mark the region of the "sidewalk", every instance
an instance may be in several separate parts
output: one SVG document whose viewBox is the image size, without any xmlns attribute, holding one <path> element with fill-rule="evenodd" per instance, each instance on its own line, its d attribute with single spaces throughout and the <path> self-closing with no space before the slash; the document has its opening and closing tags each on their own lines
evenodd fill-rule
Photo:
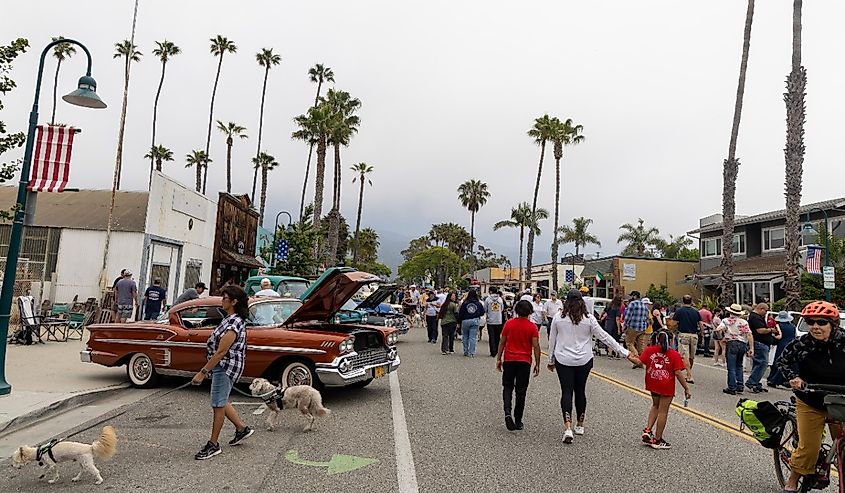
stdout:
<svg viewBox="0 0 845 493">
<path fill-rule="evenodd" d="M 7 347 L 6 364 L 6 380 L 12 385 L 12 392 L 8 395 L 0 397 L 0 433 L 21 417 L 26 416 L 25 420 L 35 419 L 48 410 L 71 404 L 75 401 L 84 401 L 86 397 L 104 391 L 118 389 L 128 385 L 125 367 L 109 368 L 80 361 L 79 352 L 85 348 L 85 343 L 81 341 L 51 342 L 43 344 L 23 345 L 11 345 Z"/>
</svg>

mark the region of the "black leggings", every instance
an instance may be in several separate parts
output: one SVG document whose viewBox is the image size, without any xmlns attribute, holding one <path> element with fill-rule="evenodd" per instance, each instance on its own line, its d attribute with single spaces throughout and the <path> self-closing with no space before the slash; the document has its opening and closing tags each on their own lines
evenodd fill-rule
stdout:
<svg viewBox="0 0 845 493">
<path fill-rule="evenodd" d="M 522 421 L 525 403 L 525 399 L 530 379 L 531 368 L 531 364 L 526 362 L 512 361 L 505 361 L 503 365 L 502 383 L 503 387 L 503 397 L 504 411 L 506 416 L 511 416 L 513 394 L 516 393 L 515 405 L 513 409 L 513 418 L 516 423 L 521 423 Z"/>
<path fill-rule="evenodd" d="M 565 422 L 572 422 L 572 409 L 573 391 L 578 422 L 583 422 L 587 405 L 585 390 L 588 377 L 593 365 L 593 358 L 587 364 L 580 366 L 566 366 L 554 361 L 562 392 L 562 395 L 560 403 Z"/>
</svg>

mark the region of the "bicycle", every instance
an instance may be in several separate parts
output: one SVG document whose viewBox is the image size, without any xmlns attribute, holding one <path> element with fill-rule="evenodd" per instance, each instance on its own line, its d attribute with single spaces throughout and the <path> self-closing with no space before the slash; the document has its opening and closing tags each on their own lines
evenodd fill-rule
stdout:
<svg viewBox="0 0 845 493">
<path fill-rule="evenodd" d="M 821 490 L 827 488 L 831 483 L 830 474 L 831 465 L 835 463 L 839 476 L 839 493 L 845 493 L 845 482 L 843 478 L 845 474 L 845 427 L 842 419 L 827 419 L 825 424 L 840 424 L 840 434 L 834 438 L 832 444 L 822 443 L 816 465 L 816 472 L 811 475 L 801 477 L 798 484 L 798 492 L 806 493 L 814 489 Z M 791 471 L 790 459 L 799 442 L 795 404 L 795 396 L 788 401 L 779 401 L 774 404 L 786 416 L 786 421 L 779 446 L 772 451 L 777 479 L 782 489 Z M 803 390 L 825 394 L 840 395 L 845 394 L 845 386 L 816 384 L 806 384 Z M 828 414 L 840 416 L 845 412 L 840 405 L 830 404 L 828 408 Z M 836 409 L 831 410 L 835 405 Z"/>
</svg>

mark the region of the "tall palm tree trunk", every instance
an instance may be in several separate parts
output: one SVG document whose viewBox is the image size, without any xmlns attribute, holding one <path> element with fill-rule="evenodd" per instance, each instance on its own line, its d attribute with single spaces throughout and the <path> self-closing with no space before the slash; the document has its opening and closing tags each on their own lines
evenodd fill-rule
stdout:
<svg viewBox="0 0 845 493">
<path fill-rule="evenodd" d="M 219 57 L 217 70 L 211 98 L 207 134 L 207 140 L 205 148 L 206 156 L 209 156 L 210 148 L 210 142 L 212 127 L 214 104 L 222 65 L 223 55 L 222 51 Z M 206 194 L 207 176 L 207 163 L 202 167 L 206 169 L 203 174 L 202 187 L 202 193 Z M 254 199 L 254 192 L 253 197 Z"/>
<path fill-rule="evenodd" d="M 728 153 L 728 158 L 724 161 L 723 172 L 723 219 L 722 255 L 721 264 L 722 270 L 720 283 L 721 287 L 721 304 L 729 305 L 735 302 L 735 296 L 733 277 L 734 273 L 733 258 L 733 242 L 735 218 L 735 208 L 736 182 L 738 174 L 739 162 L 735 155 L 742 110 L 754 9 L 754 0 L 748 0 L 740 69 L 731 134 Z"/>
<path fill-rule="evenodd" d="M 156 171 L 162 172 L 162 159 L 160 158 L 155 159 Z"/>
<path fill-rule="evenodd" d="M 312 222 L 315 230 L 319 230 L 321 221 L 322 210 L 324 190 L 325 170 L 325 162 L 327 147 L 325 136 L 320 136 L 317 145 L 317 158 L 315 192 L 314 209 Z"/>
<path fill-rule="evenodd" d="M 51 125 L 55 125 L 55 120 L 57 101 L 57 87 L 60 69 L 61 64 L 63 60 L 58 60 L 56 69 L 54 77 L 53 96 L 53 102 L 51 116 Z"/>
<path fill-rule="evenodd" d="M 233 141 L 233 137 L 230 135 L 227 139 L 227 163 L 226 167 L 227 193 L 231 193 L 231 167 L 232 155 Z"/>
<path fill-rule="evenodd" d="M 523 258 L 524 236 L 524 226 L 521 226 L 519 236 L 519 269 L 518 273 L 519 281 L 519 289 L 522 290 L 523 288 Z"/>
<path fill-rule="evenodd" d="M 259 155 L 261 147 L 261 143 L 263 127 L 263 119 L 265 103 L 266 88 L 270 66 L 269 65 L 265 68 L 265 72 L 262 89 L 262 94 L 260 107 L 259 126 L 257 148 L 256 153 L 256 157 Z M 251 199 L 254 203 L 258 169 L 255 168 L 252 187 Z"/>
<path fill-rule="evenodd" d="M 261 191 L 260 200 L 260 216 L 259 225 L 263 225 L 264 214 L 266 201 L 267 181 L 268 170 L 267 166 L 262 166 L 262 171 L 261 175 L 262 179 Z"/>
<path fill-rule="evenodd" d="M 329 217 L 328 252 L 328 259 L 329 265 L 335 265 L 338 257 L 337 252 L 339 240 L 339 192 L 340 144 L 334 144 L 334 162 L 333 185 L 333 202 Z"/>
<path fill-rule="evenodd" d="M 124 88 L 121 111 L 116 158 L 117 177 L 116 186 L 116 190 L 120 190 L 120 185 L 122 170 L 122 161 L 123 145 L 125 133 L 125 127 L 128 102 L 128 96 L 130 69 L 130 62 L 128 57 L 125 64 L 125 69 Z"/>
<path fill-rule="evenodd" d="M 474 252 L 474 230 L 475 216 L 475 212 L 471 210 L 471 240 L 470 254 L 471 256 Z"/>
<path fill-rule="evenodd" d="M 363 172 L 360 176 L 360 180 L 359 201 L 358 205 L 356 223 L 354 239 L 353 254 L 353 265 L 357 264 L 358 259 L 359 247 L 359 237 L 361 220 L 362 212 L 362 208 L 364 189 L 364 176 Z"/>
<path fill-rule="evenodd" d="M 315 145 L 312 141 L 309 146 L 309 152 L 307 161 L 306 170 L 303 186 L 301 198 L 300 211 L 300 221 L 304 213 L 305 198 L 307 190 L 307 187 L 310 171 L 312 156 Z M 318 82 L 318 86 L 315 98 L 314 107 L 318 105 L 322 82 L 323 81 Z"/>
<path fill-rule="evenodd" d="M 560 183 L 560 159 L 556 158 L 555 200 L 554 221 L 553 238 L 551 255 L 552 269 L 552 288 L 555 293 L 558 291 L 558 255 L 559 241 L 558 237 L 559 217 Z M 577 251 L 577 241 L 576 243 L 576 253 Z M 573 280 L 574 278 L 574 271 L 573 273 Z"/>
<path fill-rule="evenodd" d="M 793 7 L 792 69 L 786 81 L 787 90 L 784 96 L 787 127 L 786 145 L 784 150 L 786 169 L 785 177 L 786 193 L 786 220 L 785 229 L 786 269 L 784 287 L 786 294 L 786 310 L 800 310 L 800 255 L 798 247 L 798 235 L 799 211 L 802 193 L 802 179 L 805 148 L 804 139 L 806 70 L 801 64 L 802 0 L 794 0 Z"/>
<path fill-rule="evenodd" d="M 162 62 L 162 67 L 160 80 L 154 101 L 152 123 L 151 149 L 155 146 L 157 115 L 157 109 L 162 89 L 165 76 L 165 70 L 166 62 Z M 151 188 L 154 158 L 151 151 L 150 156 L 150 172 L 148 188 Z M 161 171 L 160 166 L 160 160 L 159 162 L 158 171 Z"/>
<path fill-rule="evenodd" d="M 544 157 L 546 144 L 544 140 L 541 144 L 541 153 L 538 168 L 538 172 L 534 192 L 531 212 L 532 214 L 532 221 L 536 219 L 536 211 Z M 533 254 L 535 234 L 534 233 L 536 225 L 532 225 L 529 229 L 527 251 L 527 264 L 526 268 L 527 272 L 527 280 L 530 281 L 532 277 L 532 270 Z"/>
<path fill-rule="evenodd" d="M 196 190 L 198 193 L 201 192 L 202 184 L 202 165 L 198 163 L 197 163 L 195 167 L 196 167 Z"/>
</svg>

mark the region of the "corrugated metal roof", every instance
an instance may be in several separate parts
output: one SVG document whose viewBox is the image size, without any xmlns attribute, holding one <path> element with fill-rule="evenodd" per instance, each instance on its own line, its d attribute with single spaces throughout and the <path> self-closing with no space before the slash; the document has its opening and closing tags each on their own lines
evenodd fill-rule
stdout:
<svg viewBox="0 0 845 493">
<path fill-rule="evenodd" d="M 742 217 L 735 220 L 735 226 L 765 222 L 785 218 L 786 212 L 785 208 L 780 210 L 749 216 Z M 799 214 L 805 214 L 819 208 L 826 210 L 834 209 L 835 208 L 845 206 L 845 197 L 804 205 L 800 207 Z M 720 231 L 722 228 L 722 222 L 717 222 L 688 232 L 688 234 L 693 234 L 707 232 Z"/>
<path fill-rule="evenodd" d="M 38 193 L 34 225 L 62 228 L 105 231 L 107 227 L 111 190 L 81 190 L 77 192 L 47 193 Z M 112 230 L 126 232 L 144 232 L 149 192 L 119 191 L 116 194 Z M 17 195 L 17 187 L 0 186 L 0 207 L 7 209 L 15 206 Z"/>
</svg>

